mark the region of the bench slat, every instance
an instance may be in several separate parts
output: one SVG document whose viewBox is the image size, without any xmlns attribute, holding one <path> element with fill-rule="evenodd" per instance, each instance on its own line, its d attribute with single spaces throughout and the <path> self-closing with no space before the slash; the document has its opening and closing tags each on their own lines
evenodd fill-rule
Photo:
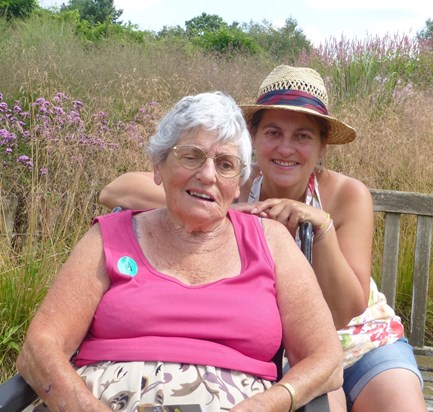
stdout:
<svg viewBox="0 0 433 412">
<path fill-rule="evenodd" d="M 428 291 L 429 275 L 433 220 L 431 216 L 418 216 L 417 221 L 417 226 L 416 241 L 413 282 L 411 322 L 410 343 L 414 346 L 420 347 L 424 346 L 424 342 L 427 302 L 428 302 Z"/>
<path fill-rule="evenodd" d="M 395 301 L 397 281 L 398 265 L 398 258 L 400 234 L 400 214 L 392 213 L 386 213 L 385 220 L 385 226 L 384 245 L 382 261 L 382 271 L 381 290 L 387 298 L 388 303 L 393 309 L 395 306 Z"/>
</svg>

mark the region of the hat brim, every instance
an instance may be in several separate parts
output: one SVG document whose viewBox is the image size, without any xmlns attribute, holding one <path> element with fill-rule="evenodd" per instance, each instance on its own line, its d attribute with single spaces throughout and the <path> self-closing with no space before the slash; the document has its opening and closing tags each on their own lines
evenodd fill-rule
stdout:
<svg viewBox="0 0 433 412">
<path fill-rule="evenodd" d="M 340 121 L 333 117 L 328 115 L 323 115 L 313 110 L 302 107 L 282 105 L 241 105 L 240 106 L 243 111 L 246 122 L 249 123 L 253 115 L 258 111 L 263 109 L 267 110 L 272 109 L 286 110 L 304 113 L 326 119 L 328 121 L 330 128 L 328 136 L 327 144 L 344 144 L 352 142 L 356 137 L 356 133 L 355 129 L 341 121 Z"/>
</svg>

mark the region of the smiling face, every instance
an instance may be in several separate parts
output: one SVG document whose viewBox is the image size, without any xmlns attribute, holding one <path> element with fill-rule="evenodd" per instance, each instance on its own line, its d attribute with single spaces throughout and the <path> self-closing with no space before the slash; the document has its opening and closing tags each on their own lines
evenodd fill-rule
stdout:
<svg viewBox="0 0 433 412">
<path fill-rule="evenodd" d="M 224 178 L 217 173 L 213 159 L 207 158 L 204 164 L 196 169 L 187 169 L 180 164 L 172 150 L 164 163 L 155 166 L 155 182 L 163 185 L 166 195 L 166 202 L 168 211 L 177 222 L 185 224 L 191 227 L 209 228 L 225 219 L 228 209 L 235 198 L 239 196 L 239 176 L 231 178 Z M 199 147 L 209 156 L 214 157 L 224 154 L 238 155 L 238 146 L 230 143 L 216 143 L 217 132 L 208 132 L 202 128 L 192 134 L 182 136 L 175 146 L 194 145 Z"/>
<path fill-rule="evenodd" d="M 325 144 L 321 140 L 319 124 L 313 117 L 305 114 L 281 109 L 264 110 L 262 118 L 253 132 L 253 146 L 260 169 L 268 186 L 268 191 L 276 195 L 279 190 L 290 189 L 297 190 L 300 194 L 305 190 L 308 180 L 325 148 Z"/>
</svg>

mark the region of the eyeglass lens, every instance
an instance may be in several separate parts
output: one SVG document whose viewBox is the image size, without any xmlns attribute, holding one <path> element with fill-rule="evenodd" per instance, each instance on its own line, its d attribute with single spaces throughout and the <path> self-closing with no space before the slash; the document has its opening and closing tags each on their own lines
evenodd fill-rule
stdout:
<svg viewBox="0 0 433 412">
<path fill-rule="evenodd" d="M 208 156 L 202 149 L 196 146 L 188 145 L 178 146 L 173 147 L 175 155 L 181 165 L 186 168 L 191 169 L 199 168 L 205 163 L 207 158 L 212 158 L 215 163 L 215 168 L 220 175 L 226 177 L 234 177 L 238 175 L 242 168 L 242 161 L 237 156 L 225 154 L 219 155 L 215 157 Z"/>
</svg>

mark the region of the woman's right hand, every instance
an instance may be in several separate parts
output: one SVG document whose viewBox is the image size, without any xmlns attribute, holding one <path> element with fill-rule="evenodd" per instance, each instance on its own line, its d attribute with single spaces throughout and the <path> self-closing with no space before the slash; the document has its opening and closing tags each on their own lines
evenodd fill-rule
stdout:
<svg viewBox="0 0 433 412">
<path fill-rule="evenodd" d="M 305 203 L 283 198 L 272 198 L 264 201 L 249 203 L 239 203 L 232 205 L 232 208 L 247 213 L 254 214 L 260 217 L 270 218 L 278 221 L 284 225 L 289 231 L 294 236 L 300 223 L 307 221 L 311 222 L 315 231 L 319 231 L 324 225 L 329 218 L 328 213 L 322 210 L 305 204 Z"/>
<path fill-rule="evenodd" d="M 284 388 L 279 388 L 273 386 L 265 391 L 248 398 L 238 404 L 231 409 L 230 412 L 255 412 L 259 411 L 264 412 L 287 412 L 290 408 L 290 398 Z"/>
</svg>

